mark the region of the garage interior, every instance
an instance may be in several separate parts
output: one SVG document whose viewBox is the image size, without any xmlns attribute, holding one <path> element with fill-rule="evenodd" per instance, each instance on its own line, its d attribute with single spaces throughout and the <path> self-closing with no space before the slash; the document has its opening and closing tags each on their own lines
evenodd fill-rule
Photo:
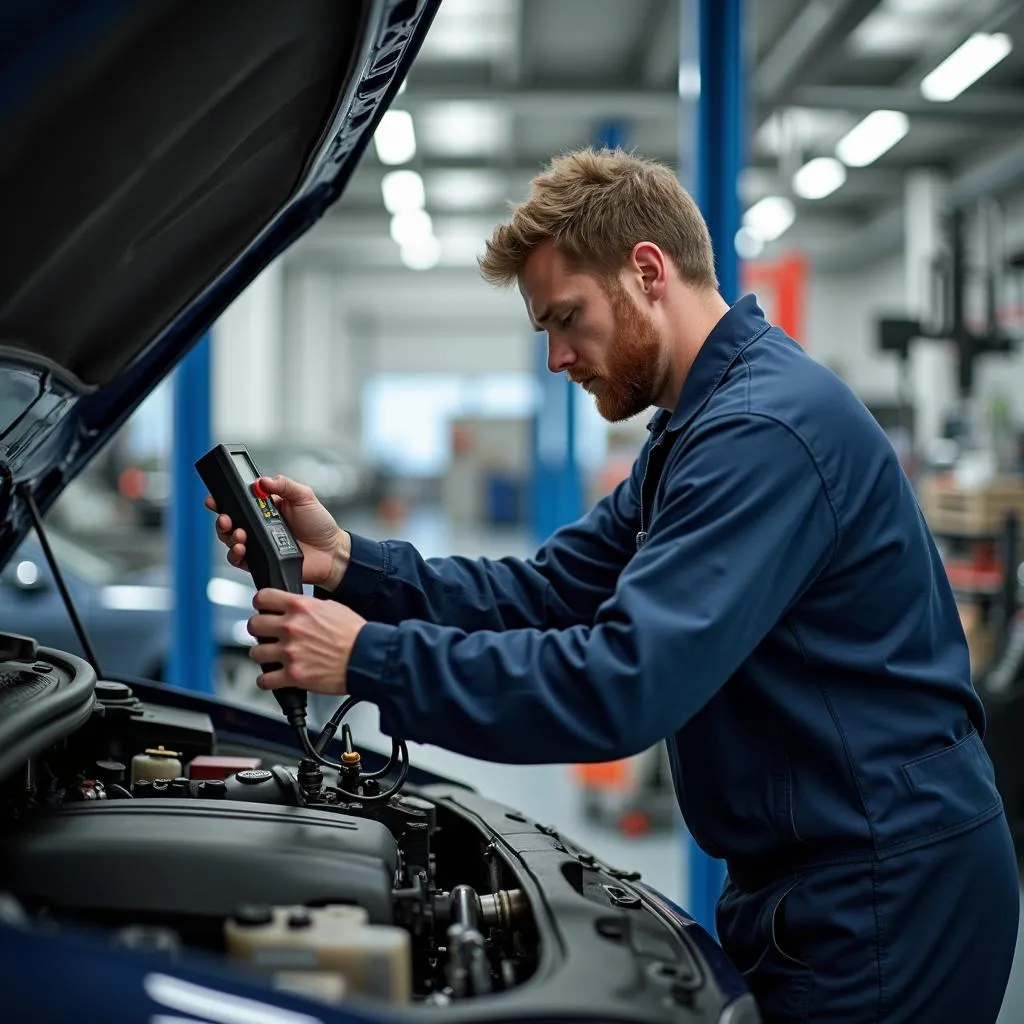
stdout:
<svg viewBox="0 0 1024 1024">
<path fill-rule="evenodd" d="M 531 330 L 518 292 L 491 289 L 476 269 L 484 241 L 552 155 L 585 144 L 623 147 L 668 164 L 691 189 L 702 147 L 715 145 L 738 165 L 737 294 L 754 292 L 766 313 L 851 386 L 891 437 L 942 551 L 968 639 L 976 685 L 992 709 L 993 741 L 1010 750 L 1024 727 L 1024 618 L 1020 520 L 1024 504 L 1024 3 L 991 0 L 770 0 L 743 6 L 743 123 L 712 142 L 699 124 L 698 0 L 445 0 L 420 53 L 341 200 L 231 305 L 174 376 L 147 401 L 47 515 L 60 564 L 104 605 L 95 630 L 107 669 L 195 684 L 165 643 L 176 554 L 169 525 L 182 435 L 174 388 L 206 381 L 212 439 L 245 442 L 265 473 L 281 472 L 312 485 L 345 528 L 371 537 L 408 539 L 425 555 L 528 556 L 553 529 L 578 517 L 626 475 L 645 436 L 645 417 L 609 426 L 585 395 L 545 369 L 545 337 Z M 695 848 L 683 830 L 660 751 L 604 766 L 505 767 L 413 745 L 412 761 L 466 781 L 541 821 L 553 821 L 603 858 L 629 864 L 684 908 L 693 898 Z M 30 542 L 5 573 L 0 598 L 8 627 L 66 651 L 78 646 L 40 554 Z M 224 612 L 213 689 L 231 700 L 266 708 L 269 698 L 256 691 L 243 620 Z M 221 565 L 206 592 L 217 616 L 246 580 Z M 1024 951 L 1018 957 L 1000 1021 L 1024 1020 Z M 1013 822 L 1024 816 L 1024 783 L 1010 767 L 998 779 Z M 352 722 L 357 742 L 382 746 L 374 711 L 363 706 Z"/>
</svg>

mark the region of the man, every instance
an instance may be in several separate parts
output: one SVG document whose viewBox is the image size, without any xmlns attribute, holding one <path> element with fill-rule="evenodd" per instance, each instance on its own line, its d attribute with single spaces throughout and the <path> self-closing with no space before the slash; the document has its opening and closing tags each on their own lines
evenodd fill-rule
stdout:
<svg viewBox="0 0 1024 1024">
<path fill-rule="evenodd" d="M 257 594 L 250 632 L 273 641 L 252 651 L 257 662 L 282 662 L 259 685 L 361 696 L 378 704 L 385 732 L 489 760 L 520 763 L 601 761 L 628 756 L 667 738 L 679 804 L 695 841 L 730 868 L 717 919 L 721 941 L 771 1021 L 995 1021 L 1017 938 L 1018 890 L 1015 856 L 981 736 L 984 724 L 956 606 L 932 538 L 889 441 L 854 395 L 763 315 L 751 296 L 729 307 L 718 292 L 709 234 L 696 206 L 667 169 L 623 153 L 585 150 L 556 159 L 489 243 L 481 269 L 492 283 L 517 283 L 533 325 L 548 332 L 549 368 L 583 385 L 607 420 L 618 421 L 658 406 L 633 474 L 585 518 L 558 531 L 532 560 L 423 559 L 406 543 L 378 543 L 341 531 L 309 489 L 283 477 L 264 480 L 305 548 L 305 579 L 319 588 L 314 598 L 267 591 Z M 244 564 L 244 535 L 220 515 L 217 526 L 233 564 Z"/>
</svg>

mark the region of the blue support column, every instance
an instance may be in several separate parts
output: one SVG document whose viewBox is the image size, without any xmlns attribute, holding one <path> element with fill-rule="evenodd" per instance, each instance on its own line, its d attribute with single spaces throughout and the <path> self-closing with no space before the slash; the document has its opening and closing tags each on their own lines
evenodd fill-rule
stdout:
<svg viewBox="0 0 1024 1024">
<path fill-rule="evenodd" d="M 171 496 L 168 509 L 171 576 L 173 602 L 171 655 L 167 679 L 174 686 L 210 693 L 214 690 L 214 648 L 212 630 L 212 610 L 207 594 L 213 555 L 213 517 L 203 504 L 207 493 L 194 468 L 194 462 L 211 447 L 211 340 L 208 332 L 194 346 L 175 370 L 173 389 L 173 423 L 171 453 Z"/>
<path fill-rule="evenodd" d="M 731 304 L 739 297 L 739 264 L 734 241 L 742 220 L 737 185 L 744 157 L 746 67 L 743 44 L 743 0 L 699 0 L 698 24 L 700 87 L 697 103 L 696 139 L 682 129 L 680 133 L 680 167 L 692 168 L 694 181 L 688 184 L 709 226 L 722 295 Z M 687 834 L 689 875 L 688 911 L 707 930 L 715 936 L 715 908 L 725 877 L 724 862 L 708 857 Z M 693 31 L 693 0 L 681 0 L 680 84 L 691 70 L 683 63 L 688 48 L 682 34 Z M 693 122 L 689 116 L 693 102 L 681 95 L 681 128 Z"/>
</svg>

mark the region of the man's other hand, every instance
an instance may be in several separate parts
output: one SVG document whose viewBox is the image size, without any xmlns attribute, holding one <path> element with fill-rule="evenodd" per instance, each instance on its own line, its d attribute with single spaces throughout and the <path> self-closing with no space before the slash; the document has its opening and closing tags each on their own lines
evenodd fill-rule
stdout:
<svg viewBox="0 0 1024 1024">
<path fill-rule="evenodd" d="M 333 591 L 340 583 L 348 564 L 351 548 L 351 536 L 341 529 L 310 487 L 283 476 L 260 477 L 260 485 L 268 493 L 297 540 L 303 553 L 303 582 Z M 247 571 L 245 530 L 235 527 L 226 514 L 218 514 L 215 525 L 218 538 L 228 549 L 227 561 L 234 566 Z M 209 496 L 205 500 L 205 506 L 214 512 L 218 511 L 213 498 Z"/>
<path fill-rule="evenodd" d="M 250 648 L 250 657 L 259 664 L 278 663 L 283 667 L 260 675 L 258 685 L 265 690 L 274 690 L 283 687 L 296 687 L 313 692 L 339 696 L 346 694 L 346 679 L 349 660 L 357 635 L 367 621 L 340 602 L 323 600 L 274 589 L 263 589 L 256 594 L 253 604 L 257 612 L 248 622 L 248 632 L 258 640 L 269 640 Z"/>
</svg>

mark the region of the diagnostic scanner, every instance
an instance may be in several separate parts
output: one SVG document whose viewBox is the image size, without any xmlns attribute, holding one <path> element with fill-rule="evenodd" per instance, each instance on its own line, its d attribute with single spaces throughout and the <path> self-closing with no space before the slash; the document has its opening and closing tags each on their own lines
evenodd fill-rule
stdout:
<svg viewBox="0 0 1024 1024">
<path fill-rule="evenodd" d="M 290 529 L 271 499 L 259 484 L 260 475 L 244 445 L 221 444 L 216 446 L 195 463 L 195 467 L 217 506 L 218 511 L 231 519 L 234 529 L 242 528 L 246 535 L 246 562 L 257 589 L 273 588 L 296 594 L 303 593 L 302 578 L 303 554 Z M 298 688 L 282 688 L 273 692 L 290 723 L 297 728 L 304 725 L 306 713 L 306 692 Z M 282 666 L 268 663 L 263 668 L 265 674 Z"/>
</svg>

